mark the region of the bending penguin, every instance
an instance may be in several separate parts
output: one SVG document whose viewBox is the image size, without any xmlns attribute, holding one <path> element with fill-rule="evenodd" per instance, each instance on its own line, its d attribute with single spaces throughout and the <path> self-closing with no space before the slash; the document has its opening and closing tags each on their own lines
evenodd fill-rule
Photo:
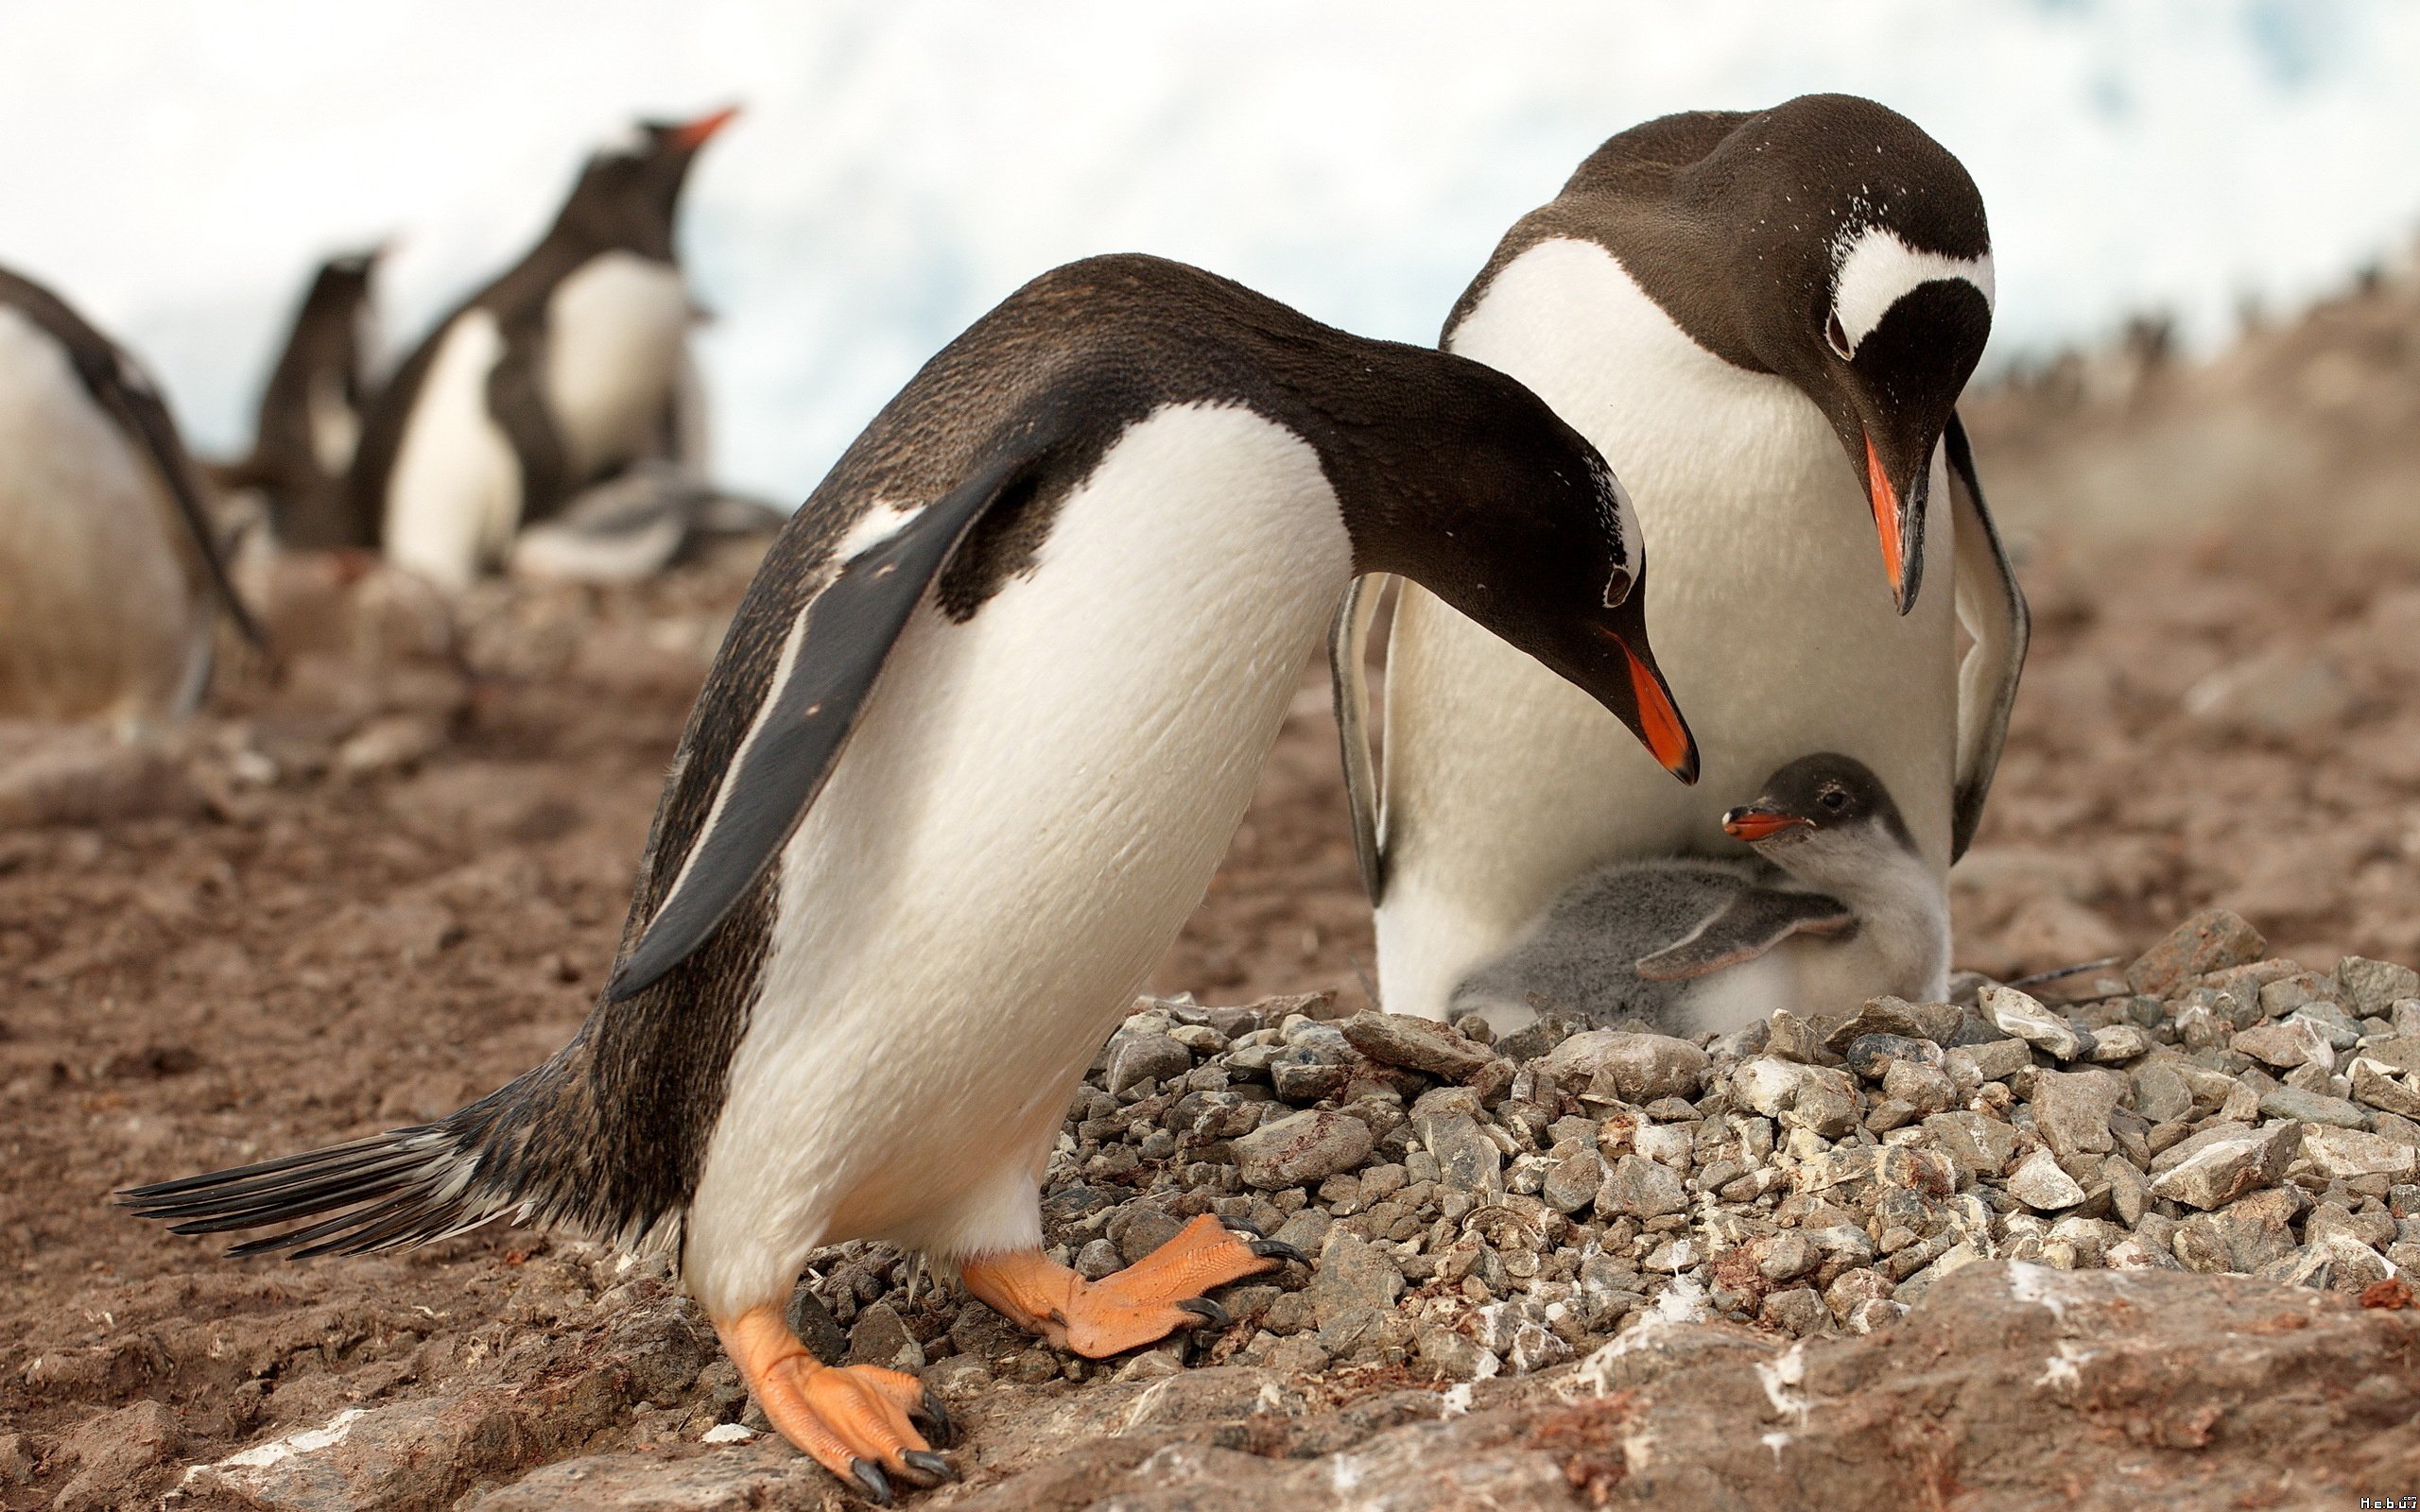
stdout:
<svg viewBox="0 0 2420 1512">
<path fill-rule="evenodd" d="M 1362 650 L 1376 595 L 1366 584 L 1339 627 L 1333 656 L 1358 849 L 1375 910 L 1380 996 L 1392 1011 L 1441 1017 L 1456 982 L 1503 946 L 1580 874 L 1611 861 L 1726 850 L 1720 817 L 1780 764 L 1813 750 L 1859 759 L 1885 782 L 1938 885 L 1974 833 L 1999 751 L 2028 635 L 2027 609 L 1993 527 L 1954 404 L 1988 336 L 1995 283 L 1983 202 L 1958 161 L 1907 119 L 1861 98 L 1816 94 L 1756 113 L 1702 112 L 1660 118 L 1615 137 L 1582 165 L 1555 200 L 1519 221 L 1451 314 L 1443 345 L 1517 376 L 1621 466 L 1659 568 L 1649 612 L 1672 647 L 1668 668 L 1709 755 L 1696 789 L 1681 790 L 1619 743 L 1598 711 L 1415 585 L 1403 590 L 1389 645 L 1383 796 L 1366 747 Z M 1959 624 L 1974 638 L 1961 663 Z"/>
<path fill-rule="evenodd" d="M 1730 1032 L 1785 1008 L 1804 1013 L 1853 1009 L 1879 992 L 1927 1002 L 1946 993 L 1950 921 L 1940 890 L 1886 788 L 1861 762 L 1826 752 L 1790 763 L 1770 777 L 1757 799 L 1724 815 L 1723 831 L 1753 848 L 1759 859 L 1677 858 L 1616 863 L 1586 875 L 1556 901 L 1525 938 L 1466 977 L 1453 991 L 1451 1014 L 1481 1013 L 1499 1031 L 1514 1030 L 1547 1011 L 1602 1026 L 1636 1016 L 1679 1038 Z"/>
<path fill-rule="evenodd" d="M 275 541 L 290 550 L 376 546 L 375 535 L 359 526 L 347 500 L 347 482 L 371 390 L 367 371 L 374 334 L 371 283 L 381 249 L 332 257 L 319 266 L 294 318 L 287 339 L 261 395 L 251 450 L 246 457 L 214 470 L 222 488 L 258 493 Z"/>
<path fill-rule="evenodd" d="M 672 241 L 678 199 L 698 151 L 736 113 L 729 109 L 681 125 L 645 123 L 629 142 L 591 157 L 551 229 L 521 261 L 449 314 L 398 369 L 372 407 L 349 482 L 354 528 L 395 562 L 452 588 L 503 566 L 522 530 L 560 514 L 579 492 L 653 460 L 701 467 L 702 412 L 686 343 L 695 312 Z"/>
<path fill-rule="evenodd" d="M 1339 333 L 1223 279 L 1146 256 L 1078 262 L 1028 284 L 945 348 L 877 417 L 779 536 L 744 599 L 674 758 L 610 985 L 571 1045 L 501 1091 L 444 1120 L 316 1153 L 138 1190 L 130 1202 L 193 1233 L 314 1220 L 238 1250 L 356 1251 L 429 1240 L 508 1213 L 670 1249 L 769 1418 L 799 1447 L 874 1494 L 946 1473 L 909 1417 L 925 1404 L 911 1376 L 817 1365 L 782 1320 L 808 1252 L 849 1237 L 885 1239 L 953 1267 L 970 1293 L 1058 1346 L 1106 1356 L 1218 1315 L 1200 1294 L 1288 1255 L 1203 1217 L 1128 1271 L 1091 1282 L 1044 1258 L 1037 1187 L 1074 1086 L 1201 897 L 1241 817 L 1295 683 L 1355 573 L 1402 573 L 1573 680 L 1680 765 L 1692 753 L 1649 648 L 1637 589 L 1646 570 L 1622 492 L 1594 450 L 1517 383 L 1475 362 Z"/>
<path fill-rule="evenodd" d="M 145 721 L 190 713 L 208 687 L 216 617 L 224 611 L 256 643 L 259 636 L 227 578 L 199 475 L 160 392 L 137 362 L 44 286 L 0 268 L 0 716 Z"/>
</svg>

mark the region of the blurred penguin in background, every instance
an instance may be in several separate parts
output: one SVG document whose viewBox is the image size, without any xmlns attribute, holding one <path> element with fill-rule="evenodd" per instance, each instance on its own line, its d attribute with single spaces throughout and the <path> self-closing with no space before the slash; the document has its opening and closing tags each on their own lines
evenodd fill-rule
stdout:
<svg viewBox="0 0 2420 1512">
<path fill-rule="evenodd" d="M 230 586 L 206 506 L 203 482 L 157 388 L 136 362 L 48 289 L 0 267 L 0 717 L 111 719 L 130 726 L 189 713 L 208 687 L 216 617 L 224 610 L 255 641 L 258 635 Z"/>
<path fill-rule="evenodd" d="M 372 406 L 349 483 L 354 526 L 397 564 L 453 589 L 508 566 L 543 576 L 596 580 L 633 580 L 665 566 L 696 531 L 729 524 L 731 516 L 704 478 L 702 405 L 686 341 L 696 312 L 674 247 L 674 220 L 684 182 L 698 153 L 737 112 L 728 108 L 683 124 L 648 123 L 589 159 L 551 229 L 522 260 L 447 316 L 401 367 Z"/>
<path fill-rule="evenodd" d="M 256 494 L 275 543 L 292 550 L 376 546 L 374 534 L 360 527 L 347 502 L 347 482 L 371 395 L 369 367 L 375 337 L 372 281 L 383 248 L 334 256 L 320 266 L 297 312 L 290 332 L 261 396 L 251 451 L 244 459 L 212 470 L 220 486 L 230 492 Z"/>
</svg>

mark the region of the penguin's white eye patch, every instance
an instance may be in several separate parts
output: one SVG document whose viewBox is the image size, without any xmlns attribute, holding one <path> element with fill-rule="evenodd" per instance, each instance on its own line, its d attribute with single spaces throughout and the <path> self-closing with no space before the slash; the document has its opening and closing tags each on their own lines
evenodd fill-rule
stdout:
<svg viewBox="0 0 2420 1512">
<path fill-rule="evenodd" d="M 1869 227 L 1842 240 L 1836 249 L 1833 306 L 1825 335 L 1835 351 L 1848 357 L 1902 298 L 1923 284 L 1962 279 L 1976 288 L 1991 309 L 1996 297 L 1991 253 L 1965 260 L 1912 248 L 1888 228 Z"/>
</svg>

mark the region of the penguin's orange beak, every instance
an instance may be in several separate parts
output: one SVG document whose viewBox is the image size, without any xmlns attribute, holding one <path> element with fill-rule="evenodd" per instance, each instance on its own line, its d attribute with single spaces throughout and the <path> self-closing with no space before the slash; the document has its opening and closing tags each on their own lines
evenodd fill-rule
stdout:
<svg viewBox="0 0 2420 1512">
<path fill-rule="evenodd" d="M 678 128 L 671 135 L 674 146 L 686 150 L 694 150 L 702 146 L 739 114 L 739 107 L 730 106 L 693 120 Z"/>
<path fill-rule="evenodd" d="M 1626 658 L 1632 690 L 1638 714 L 1637 733 L 1658 763 L 1685 782 L 1695 782 L 1700 762 L 1695 745 L 1659 670 L 1625 642 L 1617 641 Z"/>
<path fill-rule="evenodd" d="M 1911 605 L 1912 595 L 1908 571 L 1908 543 L 1900 499 L 1870 434 L 1866 438 L 1865 455 L 1869 500 L 1879 540 L 1884 567 L 1898 610 L 1904 614 Z"/>
<path fill-rule="evenodd" d="M 1753 806 L 1744 806 L 1732 810 L 1723 816 L 1722 829 L 1733 838 L 1753 844 L 1790 829 L 1811 827 L 1811 821 L 1804 817 Z"/>
</svg>

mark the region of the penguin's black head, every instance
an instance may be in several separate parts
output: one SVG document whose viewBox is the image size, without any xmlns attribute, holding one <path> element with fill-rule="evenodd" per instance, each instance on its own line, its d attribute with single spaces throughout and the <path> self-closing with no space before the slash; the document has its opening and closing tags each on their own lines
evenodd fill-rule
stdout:
<svg viewBox="0 0 2420 1512">
<path fill-rule="evenodd" d="M 1801 758 L 1773 772 L 1754 802 L 1730 810 L 1721 821 L 1726 833 L 1772 854 L 1820 842 L 1822 837 L 1873 828 L 1910 853 L 1915 846 L 1894 803 L 1881 781 L 1866 765 L 1845 755 L 1827 752 Z"/>
<path fill-rule="evenodd" d="M 626 137 L 594 154 L 587 163 L 559 221 L 559 227 L 576 227 L 590 237 L 665 262 L 672 259 L 672 229 L 678 201 L 691 165 L 700 148 L 739 112 L 735 106 L 683 123 L 642 121 Z"/>
<path fill-rule="evenodd" d="M 1657 665 L 1646 633 L 1644 541 L 1630 499 L 1597 450 L 1517 381 L 1475 362 L 1448 357 L 1444 402 L 1414 407 L 1392 442 L 1418 466 L 1382 478 L 1355 539 L 1359 570 L 1399 572 L 1598 699 L 1634 731 L 1657 762 L 1686 783 L 1698 779 L 1698 748 Z"/>
<path fill-rule="evenodd" d="M 1874 102 L 1844 95 L 1808 95 L 1745 118 L 1677 185 L 1725 234 L 1737 340 L 1751 364 L 1783 376 L 1809 396 L 1830 421 L 1869 499 L 1889 586 L 1902 613 L 1913 606 L 1920 584 L 1930 459 L 1989 335 L 1995 292 L 1989 233 L 1980 194 L 1960 163 L 1910 121 Z"/>
</svg>

